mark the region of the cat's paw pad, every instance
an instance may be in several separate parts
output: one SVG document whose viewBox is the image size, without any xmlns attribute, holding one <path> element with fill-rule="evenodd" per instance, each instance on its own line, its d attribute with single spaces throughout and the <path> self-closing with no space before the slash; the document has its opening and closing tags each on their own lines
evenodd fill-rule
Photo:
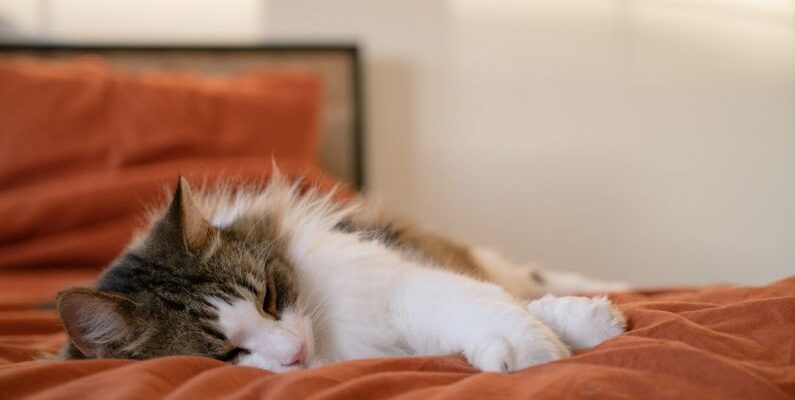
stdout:
<svg viewBox="0 0 795 400">
<path fill-rule="evenodd" d="M 512 338 L 508 336 L 495 336 L 483 339 L 469 352 L 465 353 L 469 361 L 474 367 L 487 372 L 512 372 L 532 366 L 557 360 L 569 356 L 569 351 L 557 338 L 551 331 L 533 335 L 517 335 Z"/>
<path fill-rule="evenodd" d="M 603 296 L 593 298 L 572 296 L 558 297 L 548 295 L 530 303 L 527 308 L 533 315 L 540 319 L 557 333 L 565 343 L 574 349 L 579 350 L 588 349 L 625 332 L 626 328 L 626 319 L 623 314 L 607 297 Z"/>
</svg>

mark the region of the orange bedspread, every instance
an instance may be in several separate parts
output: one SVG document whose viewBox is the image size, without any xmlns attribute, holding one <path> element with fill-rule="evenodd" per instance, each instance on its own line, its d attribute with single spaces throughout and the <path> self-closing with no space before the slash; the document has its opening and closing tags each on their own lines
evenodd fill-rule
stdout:
<svg viewBox="0 0 795 400">
<path fill-rule="evenodd" d="M 198 399 L 213 398 L 236 399 L 427 399 L 529 398 L 536 399 L 795 399 L 795 277 L 762 287 L 711 287 L 702 289 L 630 293 L 613 296 L 630 317 L 630 332 L 568 359 L 508 375 L 477 373 L 459 357 L 378 359 L 347 362 L 312 370 L 279 375 L 257 369 L 228 365 L 214 360 L 195 357 L 172 357 L 140 362 L 124 360 L 56 361 L 30 361 L 40 350 L 55 350 L 64 338 L 54 312 L 34 310 L 60 287 L 90 279 L 95 272 L 76 269 L 63 271 L 1 272 L 0 285 L 0 399 Z"/>
</svg>

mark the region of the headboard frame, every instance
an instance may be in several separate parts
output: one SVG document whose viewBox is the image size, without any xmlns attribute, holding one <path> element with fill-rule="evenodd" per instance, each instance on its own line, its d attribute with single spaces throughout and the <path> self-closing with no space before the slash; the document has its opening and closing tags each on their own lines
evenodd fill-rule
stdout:
<svg viewBox="0 0 795 400">
<path fill-rule="evenodd" d="M 363 188 L 365 180 L 363 148 L 364 125 L 362 91 L 362 67 L 359 50 L 355 44 L 267 44 L 226 46 L 220 45 L 170 45 L 106 44 L 91 45 L 83 44 L 62 44 L 0 43 L 0 55 L 46 58 L 67 58 L 85 55 L 96 55 L 119 67 L 133 70 L 151 68 L 188 70 L 206 74 L 226 74 L 257 67 L 297 67 L 316 74 L 324 81 L 325 91 L 321 129 L 321 166 L 333 175 L 358 189 Z"/>
</svg>

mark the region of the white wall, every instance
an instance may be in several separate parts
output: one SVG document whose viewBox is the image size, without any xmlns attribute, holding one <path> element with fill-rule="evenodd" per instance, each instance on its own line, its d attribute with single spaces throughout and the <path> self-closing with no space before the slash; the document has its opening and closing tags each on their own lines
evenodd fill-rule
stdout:
<svg viewBox="0 0 795 400">
<path fill-rule="evenodd" d="M 475 242 L 491 245 L 520 260 L 539 260 L 551 265 L 644 284 L 727 282 L 761 283 L 795 273 L 795 0 L 414 0 L 392 1 L 342 0 L 201 1 L 192 13 L 177 12 L 153 21 L 142 1 L 116 1 L 99 11 L 91 6 L 107 0 L 49 0 L 59 6 L 57 15 L 49 15 L 50 36 L 72 40 L 125 39 L 256 41 L 263 35 L 272 40 L 358 40 L 365 46 L 367 66 L 369 185 L 387 204 L 432 227 Z M 0 16 L 9 10 L 27 0 L 0 0 Z M 36 16 L 14 18 L 36 34 Z M 92 24 L 102 15 L 121 15 L 113 24 Z"/>
</svg>

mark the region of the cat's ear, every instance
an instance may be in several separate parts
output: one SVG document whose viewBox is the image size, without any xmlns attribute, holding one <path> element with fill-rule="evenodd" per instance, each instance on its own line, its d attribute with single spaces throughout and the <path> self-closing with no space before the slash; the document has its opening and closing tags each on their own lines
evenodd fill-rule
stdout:
<svg viewBox="0 0 795 400">
<path fill-rule="evenodd" d="M 216 229 L 205 219 L 195 203 L 191 191 L 190 186 L 185 178 L 180 176 L 175 191 L 173 198 L 165 215 L 156 228 L 156 237 L 173 243 L 174 241 L 182 243 L 186 249 L 193 251 L 200 251 L 208 245 L 216 233 Z"/>
<path fill-rule="evenodd" d="M 57 306 L 58 312 L 73 345 L 87 358 L 101 358 L 108 355 L 109 347 L 124 341 L 132 335 L 134 330 L 134 322 L 132 317 L 136 305 L 130 300 L 122 296 L 93 289 L 83 288 L 74 288 L 59 293 L 57 297 Z"/>
</svg>

